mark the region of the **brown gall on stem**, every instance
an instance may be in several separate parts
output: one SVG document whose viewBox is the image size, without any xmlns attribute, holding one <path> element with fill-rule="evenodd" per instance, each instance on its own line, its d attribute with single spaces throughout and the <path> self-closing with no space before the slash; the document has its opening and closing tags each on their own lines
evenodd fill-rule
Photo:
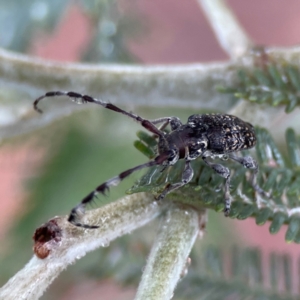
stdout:
<svg viewBox="0 0 300 300">
<path fill-rule="evenodd" d="M 34 252 L 38 258 L 43 259 L 45 259 L 49 255 L 51 250 L 49 248 L 50 242 L 54 241 L 56 243 L 60 241 L 62 236 L 61 228 L 58 225 L 55 219 L 49 221 L 38 228 L 36 230 L 33 237 L 34 242 L 34 246 L 33 248 Z"/>
</svg>

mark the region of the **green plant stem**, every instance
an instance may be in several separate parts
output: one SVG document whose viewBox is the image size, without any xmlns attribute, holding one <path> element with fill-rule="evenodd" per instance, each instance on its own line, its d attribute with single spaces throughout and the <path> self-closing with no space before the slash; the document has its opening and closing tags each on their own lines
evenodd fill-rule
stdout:
<svg viewBox="0 0 300 300">
<path fill-rule="evenodd" d="M 76 227 L 68 222 L 66 217 L 58 217 L 53 219 L 61 230 L 62 234 L 61 240 L 56 242 L 52 239 L 43 246 L 51 252 L 45 259 L 40 259 L 35 256 L 30 260 L 28 264 L 6 283 L 0 290 L 0 299 L 12 300 L 15 299 L 38 299 L 55 278 L 70 264 L 82 257 L 87 253 L 101 246 L 107 247 L 112 240 L 144 225 L 154 219 L 160 213 L 163 206 L 154 201 L 152 194 L 140 193 L 124 197 L 113 203 L 107 205 L 99 209 L 92 210 L 87 212 L 84 218 L 84 222 L 100 225 L 99 229 L 83 229 Z"/>
<path fill-rule="evenodd" d="M 190 208 L 183 209 L 173 206 L 167 212 L 162 221 L 159 233 L 153 246 L 146 265 L 137 293 L 135 300 L 140 300 L 145 299 L 150 300 L 154 300 L 158 299 L 163 300 L 171 299 L 175 288 L 181 276 L 185 271 L 188 256 L 199 232 L 199 218 L 202 219 L 205 214 L 198 216 L 197 212 Z"/>
<path fill-rule="evenodd" d="M 215 35 L 224 51 L 233 59 L 239 58 L 247 52 L 253 45 L 251 40 L 243 29 L 234 15 L 230 9 L 223 0 L 198 0 L 198 2 L 201 6 L 208 20 L 214 31 Z"/>
<path fill-rule="evenodd" d="M 218 63 L 166 66 L 162 65 L 152 66 L 130 65 L 109 65 L 53 62 L 11 52 L 0 48 L 0 85 L 11 86 L 16 90 L 28 92 L 34 98 L 49 90 L 74 90 L 88 94 L 118 104 L 129 104 L 153 106 L 188 106 L 210 108 L 220 105 L 224 106 L 224 96 L 211 88 L 216 84 L 225 84 L 230 85 L 233 79 L 230 74 L 231 64 L 222 62 Z M 227 103 L 224 107 L 230 107 Z"/>
<path fill-rule="evenodd" d="M 16 91 L 27 91 L 30 95 L 29 99 L 23 96 L 18 100 L 15 96 L 14 101 L 0 100 L 1 110 L 10 112 L 11 118 L 9 125 L 3 122 L 0 132 L 0 141 L 6 139 L 33 131 L 52 123 L 56 120 L 84 108 L 93 108 L 93 105 L 83 105 L 79 106 L 65 100 L 58 107 L 56 101 L 47 101 L 47 114 L 39 115 L 33 111 L 32 103 L 34 99 L 49 90 L 75 90 L 121 105 L 131 104 L 138 105 L 145 105 L 153 107 L 160 106 L 186 107 L 215 110 L 217 106 L 219 111 L 228 111 L 233 103 L 231 96 L 219 93 L 214 87 L 218 85 L 229 86 L 234 85 L 237 69 L 247 66 L 250 71 L 253 66 L 253 56 L 245 55 L 242 60 L 236 61 L 205 64 L 196 64 L 176 66 L 150 66 L 96 65 L 52 62 L 23 55 L 0 49 L 0 84 L 5 87 L 12 87 Z M 277 48 L 267 49 L 268 53 L 276 58 L 284 57 L 289 62 L 300 63 L 300 47 L 294 47 L 287 49 Z M 21 108 L 16 111 L 15 107 Z"/>
<path fill-rule="evenodd" d="M 21 91 L 29 93 L 29 97 L 22 96 L 18 99 L 15 95 L 14 101 L 0 100 L 1 109 L 9 111 L 11 116 L 9 124 L 3 123 L 0 133 L 0 141 L 9 138 L 27 133 L 50 124 L 57 120 L 73 113 L 83 108 L 93 109 L 94 105 L 83 105 L 79 106 L 63 98 L 58 106 L 56 101 L 47 101 L 47 113 L 40 115 L 33 110 L 32 104 L 35 98 L 50 90 L 61 90 L 82 92 L 119 105 L 134 104 L 134 105 L 161 106 L 193 107 L 212 110 L 216 107 L 225 111 L 229 109 L 232 104 L 231 96 L 218 93 L 213 87 L 217 84 L 225 84 L 230 85 L 235 75 L 231 71 L 231 65 L 227 63 L 199 64 L 176 66 L 150 66 L 96 65 L 52 62 L 23 55 L 0 49 L 0 84 L 5 87 L 11 87 L 16 91 Z M 12 109 L 16 106 L 23 109 L 19 110 Z"/>
</svg>

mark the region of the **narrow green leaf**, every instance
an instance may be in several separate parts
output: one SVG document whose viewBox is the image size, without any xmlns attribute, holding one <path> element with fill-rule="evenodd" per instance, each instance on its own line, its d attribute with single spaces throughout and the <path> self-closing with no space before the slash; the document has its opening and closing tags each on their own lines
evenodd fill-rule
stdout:
<svg viewBox="0 0 300 300">
<path fill-rule="evenodd" d="M 293 88 L 297 91 L 299 91 L 300 89 L 300 75 L 299 68 L 296 67 L 292 65 L 288 65 L 286 69 L 287 74 L 289 78 L 290 83 L 291 83 Z"/>
<path fill-rule="evenodd" d="M 270 171 L 267 175 L 267 179 L 263 185 L 262 188 L 266 191 L 273 190 L 277 183 L 277 178 L 280 173 L 280 170 L 274 168 L 270 170 Z"/>
<path fill-rule="evenodd" d="M 134 147 L 138 150 L 143 154 L 149 158 L 151 159 L 152 158 L 156 155 L 155 154 L 152 150 L 151 148 L 150 148 L 146 145 L 140 141 L 134 141 Z"/>
<path fill-rule="evenodd" d="M 300 218 L 298 216 L 294 216 L 290 218 L 289 222 L 288 229 L 285 235 L 285 240 L 289 243 L 293 241 L 296 237 L 299 231 L 300 227 Z"/>
<path fill-rule="evenodd" d="M 257 83 L 253 77 L 248 73 L 247 72 L 247 71 L 242 69 L 238 71 L 238 74 L 239 78 L 243 85 L 248 86 L 246 87 L 255 86 Z"/>
<path fill-rule="evenodd" d="M 144 143 L 150 147 L 155 147 L 157 145 L 157 141 L 153 135 L 150 135 L 144 131 L 138 131 L 136 134 L 139 139 L 144 142 L 146 142 Z"/>
<path fill-rule="evenodd" d="M 244 206 L 239 213 L 239 216 L 238 214 L 237 219 L 242 220 L 246 219 L 250 216 L 253 215 L 256 210 L 257 210 L 255 205 L 244 205 Z"/>
<path fill-rule="evenodd" d="M 290 182 L 293 175 L 293 174 L 292 170 L 287 169 L 281 172 L 281 177 L 277 183 L 276 190 L 278 194 L 279 195 L 281 196 L 284 190 L 288 185 Z"/>
<path fill-rule="evenodd" d="M 285 222 L 286 218 L 285 214 L 281 212 L 274 213 L 273 220 L 270 226 L 269 231 L 272 234 L 276 234 L 280 229 L 284 222 Z"/>
<path fill-rule="evenodd" d="M 296 107 L 298 105 L 298 101 L 299 102 L 297 97 L 296 96 L 296 95 L 289 93 L 288 95 L 288 99 L 289 101 L 286 107 L 285 112 L 288 113 L 292 112 Z"/>
<path fill-rule="evenodd" d="M 296 136 L 295 132 L 292 128 L 288 128 L 286 131 L 285 135 L 288 153 L 293 168 L 294 166 L 299 167 L 300 165 L 300 156 L 299 145 Z"/>
<path fill-rule="evenodd" d="M 273 213 L 270 208 L 266 207 L 261 209 L 257 212 L 256 217 L 256 224 L 259 225 L 264 225 L 271 215 L 273 215 Z"/>
<path fill-rule="evenodd" d="M 273 81 L 273 83 L 278 89 L 284 91 L 286 87 L 284 81 L 282 80 L 282 76 L 280 70 L 279 70 L 277 65 L 275 64 L 270 64 L 267 68 L 270 75 Z"/>
<path fill-rule="evenodd" d="M 240 212 L 244 205 L 242 202 L 236 201 L 232 203 L 231 208 L 229 215 L 230 218 L 237 218 Z"/>
<path fill-rule="evenodd" d="M 294 238 L 293 240 L 296 244 L 300 244 L 300 231 L 298 231 L 298 232 Z"/>
<path fill-rule="evenodd" d="M 277 105 L 283 104 L 283 103 L 287 98 L 285 94 L 281 91 L 279 91 L 275 90 L 272 95 L 272 105 L 275 106 L 279 106 Z"/>
<path fill-rule="evenodd" d="M 271 82 L 270 78 L 266 75 L 266 72 L 261 69 L 255 69 L 253 73 L 254 73 L 254 76 L 258 82 L 260 84 L 267 87 L 271 86 Z"/>
</svg>

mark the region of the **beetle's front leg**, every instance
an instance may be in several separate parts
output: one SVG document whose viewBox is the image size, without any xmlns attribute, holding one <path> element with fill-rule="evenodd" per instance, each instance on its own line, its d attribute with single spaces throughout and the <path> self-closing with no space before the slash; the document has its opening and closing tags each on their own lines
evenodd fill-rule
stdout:
<svg viewBox="0 0 300 300">
<path fill-rule="evenodd" d="M 172 184 L 168 184 L 165 188 L 163 192 L 155 199 L 157 200 L 162 200 L 166 195 L 174 190 L 179 188 L 185 185 L 191 181 L 193 177 L 194 173 L 189 160 L 186 160 L 185 165 L 184 172 L 183 170 L 182 178 L 181 182 L 176 183 Z"/>
</svg>

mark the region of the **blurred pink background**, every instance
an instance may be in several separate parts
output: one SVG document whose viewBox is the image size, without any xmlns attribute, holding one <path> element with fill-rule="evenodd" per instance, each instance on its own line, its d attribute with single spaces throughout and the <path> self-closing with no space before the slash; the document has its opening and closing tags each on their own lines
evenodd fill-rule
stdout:
<svg viewBox="0 0 300 300">
<path fill-rule="evenodd" d="M 221 50 L 200 8 L 195 0 L 178 1 L 170 0 L 141 0 L 136 2 L 138 11 L 146 17 L 147 33 L 142 39 L 130 42 L 128 46 L 137 57 L 145 64 L 168 64 L 202 62 L 221 60 L 227 59 L 227 55 Z M 252 39 L 259 45 L 268 45 L 289 46 L 300 43 L 300 0 L 283 1 L 267 0 L 255 0 L 249 1 L 231 0 L 227 1 Z M 0 177 L 0 192 L 2 200 L 0 214 L 0 243 L 12 222 L 17 216 L 21 201 L 26 201 L 26 196 L 21 186 L 22 179 L 28 176 L 28 165 L 30 165 L 30 172 L 34 172 L 34 168 L 38 166 L 42 153 L 33 157 L 27 154 L 30 149 L 30 143 L 22 149 L 14 149 L 8 145 L 1 148 L 0 153 L 1 170 Z M 73 6 L 69 8 L 59 26 L 50 36 L 44 36 L 33 42 L 29 53 L 44 58 L 63 61 L 77 61 L 84 48 L 84 44 L 90 40 L 91 25 L 78 6 Z M 264 255 L 275 250 L 281 253 L 291 253 L 294 263 L 299 255 L 299 245 L 287 244 L 284 240 L 285 229 L 281 230 L 279 234 L 272 236 L 268 230 L 269 224 L 258 229 L 254 220 L 249 219 L 245 221 L 225 220 L 239 230 L 248 245 L 261 247 Z M 125 295 L 121 288 L 121 297 L 114 284 L 108 282 L 99 286 L 93 282 L 86 282 L 80 288 L 78 287 L 68 293 L 64 299 L 82 299 L 89 289 L 94 294 L 107 295 L 101 299 L 131 299 L 134 291 L 128 290 Z M 93 299 L 90 293 L 88 298 Z"/>
</svg>

